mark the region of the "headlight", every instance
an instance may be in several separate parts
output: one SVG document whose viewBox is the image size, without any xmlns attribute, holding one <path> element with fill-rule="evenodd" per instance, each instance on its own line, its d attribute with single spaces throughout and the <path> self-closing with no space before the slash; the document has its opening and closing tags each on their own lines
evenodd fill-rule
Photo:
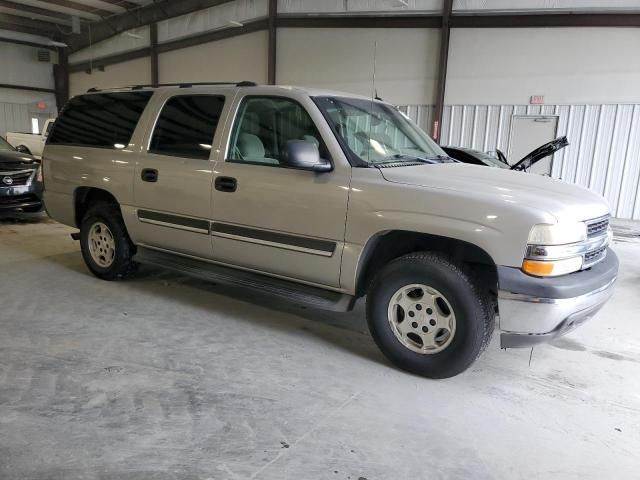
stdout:
<svg viewBox="0 0 640 480">
<path fill-rule="evenodd" d="M 42 166 L 39 166 L 36 175 L 36 180 L 37 182 L 42 183 L 43 181 L 43 177 Z"/>
<path fill-rule="evenodd" d="M 526 256 L 522 264 L 522 272 L 539 277 L 550 277 L 563 275 L 581 270 L 583 266 L 583 255 L 585 251 L 587 236 L 587 227 L 584 222 L 576 223 L 542 224 L 533 226 L 529 235 Z"/>
<path fill-rule="evenodd" d="M 585 223 L 581 222 L 575 223 L 541 224 L 533 226 L 529 234 L 528 244 L 533 245 L 560 245 L 585 241 L 587 238 L 587 227 Z"/>
</svg>

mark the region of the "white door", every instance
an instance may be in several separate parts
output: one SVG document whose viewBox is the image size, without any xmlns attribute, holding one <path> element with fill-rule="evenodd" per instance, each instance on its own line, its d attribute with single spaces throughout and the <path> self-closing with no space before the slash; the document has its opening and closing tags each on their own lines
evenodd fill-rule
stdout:
<svg viewBox="0 0 640 480">
<path fill-rule="evenodd" d="M 554 116 L 514 116 L 512 122 L 509 144 L 508 160 L 512 165 L 518 162 L 529 153 L 542 145 L 555 139 L 557 131 L 558 117 Z M 552 156 L 542 159 L 533 165 L 529 172 L 540 174 L 551 174 L 552 166 Z"/>
</svg>

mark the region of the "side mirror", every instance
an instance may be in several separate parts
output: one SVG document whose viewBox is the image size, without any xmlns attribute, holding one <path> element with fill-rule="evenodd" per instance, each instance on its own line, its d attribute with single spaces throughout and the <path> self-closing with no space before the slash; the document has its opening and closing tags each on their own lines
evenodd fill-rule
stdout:
<svg viewBox="0 0 640 480">
<path fill-rule="evenodd" d="M 287 143 L 287 150 L 286 165 L 291 168 L 315 171 L 316 172 L 327 172 L 334 169 L 329 161 L 320 157 L 318 146 L 313 143 L 302 140 L 289 140 Z"/>
</svg>

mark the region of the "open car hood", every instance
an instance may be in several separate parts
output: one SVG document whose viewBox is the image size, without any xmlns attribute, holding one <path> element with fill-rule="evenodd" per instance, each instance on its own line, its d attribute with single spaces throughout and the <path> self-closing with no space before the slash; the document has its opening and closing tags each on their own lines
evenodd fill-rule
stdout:
<svg viewBox="0 0 640 480">
<path fill-rule="evenodd" d="M 529 169 L 534 164 L 542 159 L 552 155 L 557 151 L 569 145 L 569 143 L 566 136 L 562 136 L 535 149 L 515 164 L 511 166 L 511 170 L 523 171 Z"/>
</svg>

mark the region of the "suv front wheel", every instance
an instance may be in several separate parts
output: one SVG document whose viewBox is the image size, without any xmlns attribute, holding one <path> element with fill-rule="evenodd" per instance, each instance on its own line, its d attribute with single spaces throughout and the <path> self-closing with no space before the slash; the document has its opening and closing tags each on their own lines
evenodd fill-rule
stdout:
<svg viewBox="0 0 640 480">
<path fill-rule="evenodd" d="M 89 208 L 83 219 L 80 228 L 80 239 L 83 258 L 90 271 L 99 278 L 106 280 L 113 280 L 125 278 L 135 271 L 137 264 L 131 260 L 135 252 L 135 248 L 128 235 L 118 206 L 107 203 L 99 203 Z"/>
<path fill-rule="evenodd" d="M 437 253 L 423 252 L 406 255 L 391 262 L 381 270 L 374 280 L 367 297 L 367 321 L 374 340 L 385 356 L 402 369 L 430 378 L 445 378 L 453 376 L 467 369 L 489 343 L 494 327 L 494 314 L 488 294 L 483 293 L 463 270 L 445 256 Z"/>
</svg>

